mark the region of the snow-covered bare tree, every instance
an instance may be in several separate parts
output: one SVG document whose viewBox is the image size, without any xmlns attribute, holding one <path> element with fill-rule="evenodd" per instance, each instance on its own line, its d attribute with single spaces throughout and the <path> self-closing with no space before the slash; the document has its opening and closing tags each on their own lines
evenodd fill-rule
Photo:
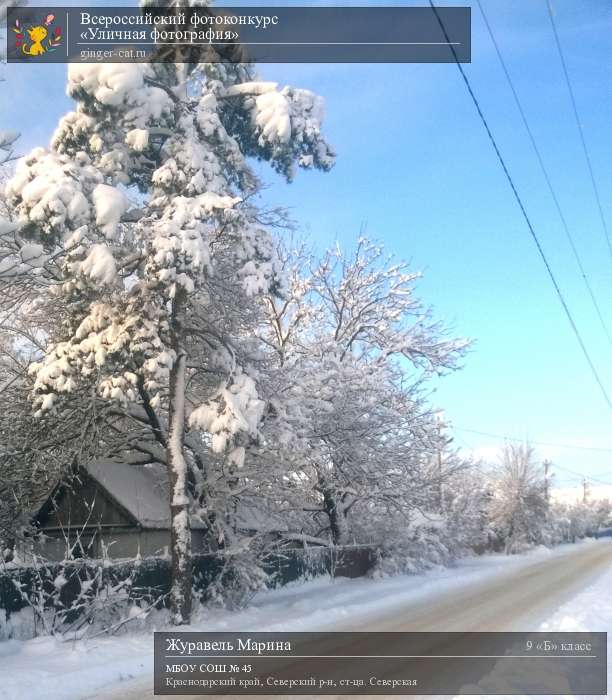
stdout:
<svg viewBox="0 0 612 700">
<path fill-rule="evenodd" d="M 612 515 L 612 503 L 608 498 L 604 498 L 595 502 L 593 506 L 595 513 L 594 522 L 595 529 L 605 528 L 610 527 Z"/>
<path fill-rule="evenodd" d="M 24 249 L 41 257 L 34 271 L 45 283 L 44 300 L 50 307 L 62 305 L 63 321 L 50 330 L 41 359 L 29 368 L 34 377 L 33 401 L 38 416 L 63 413 L 66 397 L 85 388 L 109 404 L 129 429 L 124 445 L 167 465 L 171 487 L 173 581 L 171 599 L 175 622 L 188 622 L 191 605 L 190 516 L 196 499 L 201 517 L 214 529 L 215 518 L 207 511 L 206 462 L 210 449 L 236 468 L 242 466 L 246 444 L 256 438 L 264 405 L 250 372 L 251 336 L 264 296 L 281 290 L 272 240 L 253 201 L 259 185 L 248 158 L 264 159 L 290 180 L 296 167 L 329 169 L 334 155 L 321 136 L 322 103 L 313 93 L 257 80 L 250 66 L 223 62 L 201 64 L 74 64 L 69 67 L 68 92 L 78 106 L 61 120 L 49 150 L 38 148 L 21 161 L 6 193 L 18 219 L 18 231 L 11 243 L 12 264 L 20 267 Z"/>
<path fill-rule="evenodd" d="M 432 373 L 455 368 L 468 342 L 446 338 L 444 330 L 415 296 L 414 284 L 419 275 L 388 257 L 381 247 L 361 237 L 352 253 L 344 253 L 338 246 L 327 252 L 322 261 L 303 260 L 300 265 L 292 255 L 282 254 L 290 284 L 282 301 L 268 295 L 268 321 L 261 336 L 270 353 L 268 380 L 276 419 L 265 421 L 268 431 L 277 430 L 270 444 L 288 444 L 281 461 L 291 467 L 280 477 L 287 510 L 306 510 L 315 528 L 308 534 L 345 545 L 354 536 L 349 525 L 349 513 L 362 512 L 364 519 L 371 518 L 373 508 L 384 518 L 398 512 L 405 518 L 417 509 L 425 509 L 440 475 L 433 467 L 439 438 L 433 410 L 425 403 L 420 385 Z"/>
<path fill-rule="evenodd" d="M 480 463 L 468 460 L 460 463 L 460 468 L 456 470 L 444 484 L 444 538 L 455 554 L 472 551 L 483 552 L 491 548 L 494 533 L 490 527 L 489 514 L 491 504 L 494 494 L 491 476 Z"/>
<path fill-rule="evenodd" d="M 507 553 L 513 553 L 525 547 L 542 542 L 548 508 L 545 495 L 544 474 L 542 468 L 536 461 L 534 449 L 527 443 L 518 444 L 511 443 L 504 446 L 500 458 L 500 463 L 495 486 L 495 495 L 491 503 L 490 517 L 492 526 L 504 542 Z"/>
</svg>

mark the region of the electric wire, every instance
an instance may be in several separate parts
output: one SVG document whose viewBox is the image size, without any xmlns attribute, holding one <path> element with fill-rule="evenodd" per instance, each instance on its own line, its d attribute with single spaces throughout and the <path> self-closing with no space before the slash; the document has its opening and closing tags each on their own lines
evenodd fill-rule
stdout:
<svg viewBox="0 0 612 700">
<path fill-rule="evenodd" d="M 528 442 L 528 443 L 541 446 L 588 451 L 612 453 L 612 448 L 608 448 L 595 446 L 583 446 L 533 440 L 526 438 L 520 438 L 473 429 L 461 427 L 453 425 L 453 429 L 459 431 L 493 438 L 509 442 L 520 443 Z"/>
<path fill-rule="evenodd" d="M 476 0 L 487 30 L 495 50 L 516 105 L 543 175 L 571 249 L 599 320 L 609 344 L 612 348 L 612 338 L 609 331 L 591 285 L 589 281 L 583 264 L 559 201 L 547 169 L 545 165 L 532 130 L 497 41 L 482 4 L 480 0 Z"/>
<path fill-rule="evenodd" d="M 578 110 L 576 101 L 562 47 L 557 29 L 552 6 L 550 0 L 546 0 L 546 4 L 556 45 L 560 60 L 564 77 L 568 90 L 573 111 L 589 173 L 591 183 L 596 201 L 600 219 L 605 236 L 609 254 L 612 259 L 612 245 L 599 191 L 594 173 L 592 162 Z"/>
<path fill-rule="evenodd" d="M 498 145 L 469 80 L 458 58 L 455 48 L 452 43 L 445 26 L 438 12 L 433 0 L 428 0 L 433 11 L 447 43 L 452 53 L 454 60 L 498 159 L 536 247 L 560 302 L 593 376 L 610 410 L 612 411 L 612 402 L 608 394 L 593 362 L 583 339 L 566 302 L 538 236 L 526 211 L 525 207 Z"/>
</svg>

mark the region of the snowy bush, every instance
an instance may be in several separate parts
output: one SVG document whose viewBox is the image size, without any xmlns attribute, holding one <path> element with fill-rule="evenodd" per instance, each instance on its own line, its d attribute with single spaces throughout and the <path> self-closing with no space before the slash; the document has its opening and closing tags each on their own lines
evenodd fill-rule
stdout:
<svg viewBox="0 0 612 700">
<path fill-rule="evenodd" d="M 229 609 L 237 609 L 245 606 L 257 592 L 265 588 L 270 581 L 270 576 L 264 571 L 262 552 L 257 548 L 250 546 L 248 542 L 244 542 L 241 547 L 233 551 L 223 552 L 223 563 L 219 572 L 203 591 L 204 601 L 209 605 L 225 607 Z"/>
<path fill-rule="evenodd" d="M 379 548 L 379 558 L 376 568 L 372 571 L 373 576 L 381 575 L 412 574 L 440 566 L 447 566 L 454 560 L 454 554 L 444 540 L 444 533 L 441 529 L 443 523 L 432 520 L 431 524 L 421 523 L 411 526 L 399 527 L 393 532 L 388 533 L 384 544 Z"/>
<path fill-rule="evenodd" d="M 133 628 L 143 624 L 150 611 L 163 602 L 163 596 L 152 595 L 150 591 L 138 588 L 135 583 L 139 562 L 133 562 L 123 567 L 110 568 L 84 561 L 52 564 L 36 560 L 35 564 L 23 569 L 18 569 L 9 577 L 25 605 L 18 613 L 12 612 L 4 624 L 4 635 L 10 638 L 18 635 L 27 638 L 40 635 L 52 635 L 62 639 L 72 639 L 99 634 L 113 633 L 126 626 Z"/>
</svg>

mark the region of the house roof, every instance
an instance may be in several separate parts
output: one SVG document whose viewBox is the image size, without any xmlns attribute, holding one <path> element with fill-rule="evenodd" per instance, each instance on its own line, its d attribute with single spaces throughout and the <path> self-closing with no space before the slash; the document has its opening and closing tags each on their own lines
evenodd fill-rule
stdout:
<svg viewBox="0 0 612 700">
<path fill-rule="evenodd" d="M 81 466 L 81 473 L 87 475 L 106 492 L 107 496 L 137 524 L 146 529 L 165 530 L 170 528 L 171 521 L 170 508 L 170 487 L 166 467 L 155 463 L 146 465 L 107 461 L 97 461 Z M 239 500 L 234 513 L 235 523 L 239 529 L 254 532 L 286 532 L 288 528 L 286 522 L 277 514 L 273 512 L 273 506 L 262 499 L 254 501 L 248 498 Z M 54 496 L 58 488 L 62 488 L 61 480 L 54 490 L 40 507 L 36 520 L 40 523 L 46 520 L 45 514 L 53 510 Z M 191 516 L 191 529 L 205 529 L 206 525 L 197 517 Z M 78 488 L 73 485 L 72 490 L 78 493 Z M 74 484 L 83 483 L 78 480 Z"/>
<path fill-rule="evenodd" d="M 141 465 L 98 461 L 85 466 L 85 471 L 98 483 L 145 528 L 156 529 L 170 529 L 169 484 L 166 468 L 159 464 Z M 266 509 L 266 503 L 251 503 L 247 500 L 240 500 L 234 515 L 237 528 L 260 532 L 287 531 L 287 524 L 278 515 Z M 199 519 L 192 516 L 191 525 L 193 529 L 204 529 L 205 525 Z"/>
<path fill-rule="evenodd" d="M 285 521 L 279 516 L 269 510 L 265 511 L 266 503 L 254 504 L 250 504 L 247 502 L 241 501 L 238 505 L 235 514 L 235 522 L 238 529 L 263 533 L 266 532 L 276 532 L 280 533 L 288 531 L 288 527 Z"/>
<path fill-rule="evenodd" d="M 171 522 L 169 501 L 170 487 L 166 469 L 159 464 L 145 465 L 135 465 L 124 463 L 99 461 L 83 466 L 84 470 L 110 494 L 112 498 L 134 517 L 142 527 L 153 529 L 170 529 Z M 197 518 L 191 517 L 191 525 L 192 529 L 204 529 L 205 525 Z"/>
</svg>

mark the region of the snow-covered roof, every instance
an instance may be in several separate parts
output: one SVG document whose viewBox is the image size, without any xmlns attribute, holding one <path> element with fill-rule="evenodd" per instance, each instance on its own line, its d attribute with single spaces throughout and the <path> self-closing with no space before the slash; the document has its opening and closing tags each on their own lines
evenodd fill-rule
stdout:
<svg viewBox="0 0 612 700">
<path fill-rule="evenodd" d="M 142 465 L 108 461 L 96 461 L 84 466 L 84 471 L 103 487 L 108 494 L 143 527 L 149 529 L 170 529 L 171 519 L 169 501 L 170 488 L 166 468 L 159 464 Z M 237 528 L 245 530 L 263 532 L 280 532 L 287 531 L 287 524 L 280 516 L 272 511 L 270 505 L 264 501 L 254 502 L 247 500 L 238 503 L 234 516 Z M 194 529 L 202 529 L 206 527 L 199 518 L 192 516 L 190 526 Z"/>
<path fill-rule="evenodd" d="M 264 532 L 286 532 L 288 529 L 286 522 L 279 516 L 269 511 L 265 512 L 260 508 L 251 504 L 241 502 L 238 506 L 235 516 L 236 525 L 239 529 L 251 531 Z"/>
<path fill-rule="evenodd" d="M 137 520 L 142 527 L 153 529 L 170 529 L 169 482 L 165 468 L 159 464 L 145 465 L 134 465 L 123 463 L 99 461 L 84 466 L 86 472 L 92 477 L 124 508 Z M 200 520 L 192 517 L 191 526 L 195 529 L 204 529 L 204 525 Z"/>
</svg>

